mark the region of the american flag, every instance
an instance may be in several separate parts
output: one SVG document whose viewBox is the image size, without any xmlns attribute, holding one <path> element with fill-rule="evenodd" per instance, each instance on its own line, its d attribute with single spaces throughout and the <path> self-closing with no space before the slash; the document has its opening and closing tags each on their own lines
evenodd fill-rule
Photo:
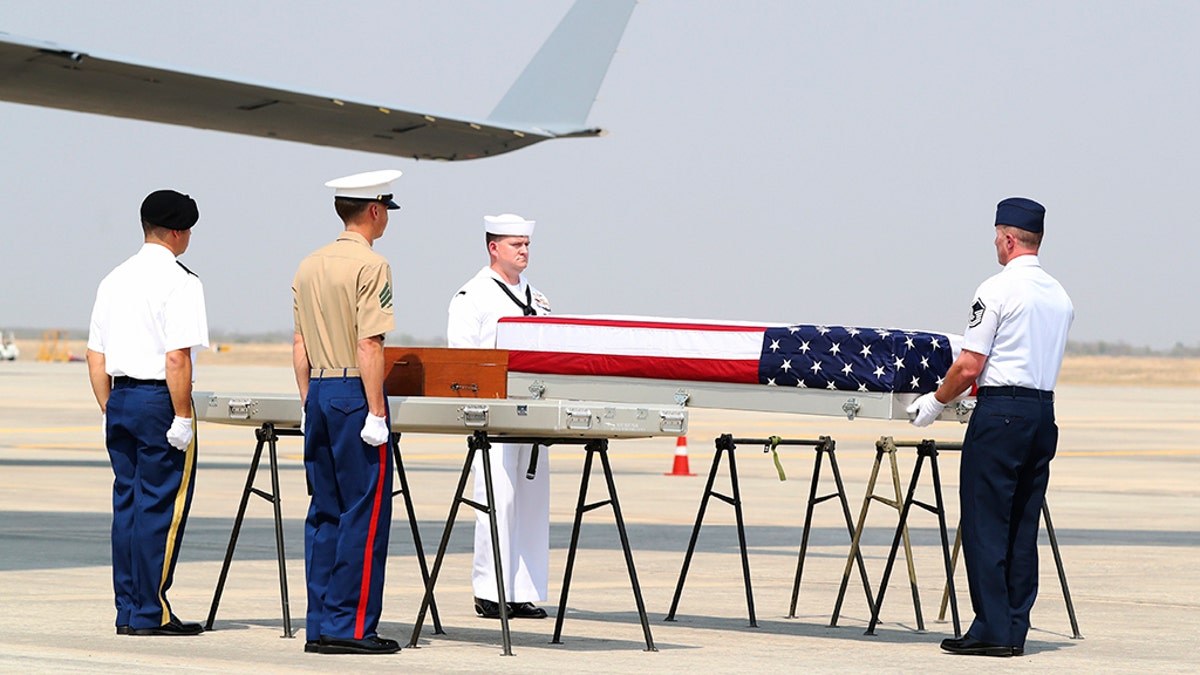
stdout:
<svg viewBox="0 0 1200 675">
<path fill-rule="evenodd" d="M 758 372 L 759 382 L 766 385 L 868 392 L 908 392 L 923 393 L 936 390 L 952 363 L 950 341 L 945 335 L 912 331 L 834 326 L 795 325 L 781 328 L 768 328 L 765 332 Z"/>
<path fill-rule="evenodd" d="M 937 388 L 953 360 L 951 335 L 905 330 L 807 325 L 776 326 L 764 324 L 722 323 L 643 317 L 550 316 L 501 318 L 496 347 L 509 350 L 510 371 L 545 374 L 613 376 L 752 384 L 847 391 L 924 393 Z"/>
</svg>

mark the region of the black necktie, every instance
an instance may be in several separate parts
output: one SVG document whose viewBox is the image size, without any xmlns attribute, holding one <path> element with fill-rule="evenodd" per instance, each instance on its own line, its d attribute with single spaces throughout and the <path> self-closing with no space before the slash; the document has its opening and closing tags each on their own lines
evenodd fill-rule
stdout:
<svg viewBox="0 0 1200 675">
<path fill-rule="evenodd" d="M 525 294 L 526 298 L 524 304 L 512 292 L 508 286 L 498 279 L 493 279 L 498 286 L 502 289 L 509 298 L 521 308 L 524 316 L 533 316 L 537 314 L 532 305 L 531 294 L 531 288 L 527 285 Z"/>
</svg>

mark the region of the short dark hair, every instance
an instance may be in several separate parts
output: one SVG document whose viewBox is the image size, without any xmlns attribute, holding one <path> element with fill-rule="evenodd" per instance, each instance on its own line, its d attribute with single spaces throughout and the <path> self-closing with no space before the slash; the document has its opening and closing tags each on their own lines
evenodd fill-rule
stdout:
<svg viewBox="0 0 1200 675">
<path fill-rule="evenodd" d="M 367 200 L 344 198 L 335 198 L 334 203 L 335 209 L 340 218 L 347 223 L 358 218 L 369 206 L 373 201 Z"/>
<path fill-rule="evenodd" d="M 159 226 L 143 219 L 141 223 L 144 235 L 149 236 L 153 235 L 160 238 L 164 235 L 166 231 L 170 231 L 170 228 Z"/>
</svg>

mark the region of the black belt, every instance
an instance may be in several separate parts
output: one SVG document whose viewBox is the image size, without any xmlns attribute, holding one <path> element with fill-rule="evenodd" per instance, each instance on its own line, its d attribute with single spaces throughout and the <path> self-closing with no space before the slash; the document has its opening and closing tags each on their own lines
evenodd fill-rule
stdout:
<svg viewBox="0 0 1200 675">
<path fill-rule="evenodd" d="M 127 386 L 167 386 L 166 380 L 147 380 L 134 378 L 126 376 L 115 376 L 113 379 L 114 385 Z"/>
<path fill-rule="evenodd" d="M 1016 386 L 984 386 L 978 388 L 977 395 L 978 398 L 1002 396 L 1024 398 L 1031 398 L 1053 403 L 1054 397 L 1054 392 Z"/>
</svg>

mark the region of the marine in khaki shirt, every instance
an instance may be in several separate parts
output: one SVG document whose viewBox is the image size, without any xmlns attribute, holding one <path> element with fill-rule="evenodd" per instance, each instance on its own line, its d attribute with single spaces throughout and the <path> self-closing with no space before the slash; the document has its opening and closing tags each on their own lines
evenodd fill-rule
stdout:
<svg viewBox="0 0 1200 675">
<path fill-rule="evenodd" d="M 310 369 L 358 368 L 358 341 L 381 335 L 395 328 L 392 300 L 391 271 L 387 260 L 372 249 L 371 244 L 362 234 L 348 229 L 333 242 L 315 251 L 301 262 L 293 283 L 295 333 L 302 337 Z"/>
<path fill-rule="evenodd" d="M 337 240 L 315 251 L 301 262 L 293 282 L 295 332 L 293 362 L 303 410 L 304 462 L 312 497 L 305 525 L 306 582 L 308 593 L 305 651 L 326 654 L 393 654 L 401 649 L 397 641 L 378 637 L 391 517 L 393 462 L 384 390 L 383 336 L 394 327 L 390 265 L 371 247 L 387 228 L 390 210 L 399 208 L 390 195 L 390 183 L 400 176 L 400 171 L 377 171 L 337 179 L 326 184 L 335 189 L 334 206 L 345 227 Z"/>
</svg>

